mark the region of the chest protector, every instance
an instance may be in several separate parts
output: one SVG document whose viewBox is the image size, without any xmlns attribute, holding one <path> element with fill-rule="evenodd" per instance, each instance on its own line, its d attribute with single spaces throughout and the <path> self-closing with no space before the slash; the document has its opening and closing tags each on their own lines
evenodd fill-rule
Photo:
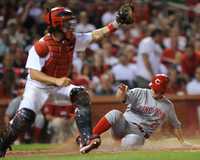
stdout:
<svg viewBox="0 0 200 160">
<path fill-rule="evenodd" d="M 70 39 L 63 40 L 62 42 L 55 41 L 52 37 L 51 35 L 45 35 L 43 40 L 45 41 L 48 47 L 49 51 L 48 55 L 49 57 L 45 63 L 42 69 L 42 72 L 50 76 L 58 78 L 65 77 L 69 76 L 72 63 L 73 54 L 75 43 L 75 36 L 72 34 L 71 33 Z"/>
</svg>

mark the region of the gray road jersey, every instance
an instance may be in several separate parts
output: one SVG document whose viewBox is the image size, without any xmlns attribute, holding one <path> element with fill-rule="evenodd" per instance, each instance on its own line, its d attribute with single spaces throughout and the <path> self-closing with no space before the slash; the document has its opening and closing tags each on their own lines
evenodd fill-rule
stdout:
<svg viewBox="0 0 200 160">
<path fill-rule="evenodd" d="M 13 99 L 12 99 L 7 108 L 5 113 L 11 117 L 13 117 L 18 109 L 22 99 L 22 96 L 19 96 L 17 97 Z"/>
<path fill-rule="evenodd" d="M 125 117 L 128 122 L 133 122 L 138 124 L 141 125 L 146 133 L 151 134 L 160 126 L 163 124 L 166 119 L 170 119 L 169 120 L 174 128 L 178 128 L 182 125 L 181 124 L 177 118 L 174 108 L 174 107 L 171 101 L 165 97 L 159 100 L 154 99 L 152 95 L 152 93 L 150 89 L 146 89 L 136 88 L 128 91 L 127 94 L 126 104 L 128 104 L 127 109 L 124 114 Z"/>
</svg>

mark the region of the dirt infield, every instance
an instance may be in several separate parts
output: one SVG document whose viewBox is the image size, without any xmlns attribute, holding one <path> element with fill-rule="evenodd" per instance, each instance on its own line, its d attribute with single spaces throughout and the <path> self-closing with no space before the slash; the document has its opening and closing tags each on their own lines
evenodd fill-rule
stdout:
<svg viewBox="0 0 200 160">
<path fill-rule="evenodd" d="M 200 152 L 200 138 L 194 138 L 188 139 L 188 143 L 189 142 L 193 144 L 197 144 L 195 146 L 191 148 L 186 146 L 181 146 L 176 139 L 177 138 L 163 138 L 158 140 L 154 139 L 151 139 L 147 140 L 145 144 L 142 148 L 136 150 L 153 151 L 181 151 Z M 9 151 L 7 155 L 9 157 L 26 157 L 31 156 L 46 155 L 50 155 L 54 156 L 59 155 L 69 155 L 80 154 L 79 152 L 79 148 L 74 142 L 74 138 L 69 139 L 65 144 L 58 145 L 58 146 L 51 149 L 41 150 L 43 149 L 38 150 L 26 151 Z M 120 147 L 120 142 L 116 141 L 115 141 L 107 135 L 106 135 L 102 137 L 102 145 L 96 150 L 92 152 L 119 152 L 123 151 Z"/>
</svg>

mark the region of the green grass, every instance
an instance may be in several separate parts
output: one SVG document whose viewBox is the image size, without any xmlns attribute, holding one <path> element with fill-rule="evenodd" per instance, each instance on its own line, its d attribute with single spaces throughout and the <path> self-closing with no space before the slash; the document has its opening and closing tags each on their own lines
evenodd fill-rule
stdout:
<svg viewBox="0 0 200 160">
<path fill-rule="evenodd" d="M 9 158 L 5 158 L 5 160 L 40 160 L 38 159 L 43 160 L 199 160 L 200 156 L 200 153 L 196 152 L 153 152 L 143 152 L 137 151 L 135 152 L 131 152 L 113 153 L 94 153 L 86 155 L 79 155 L 61 156 L 50 156 L 52 157 L 45 156 L 29 157 L 13 158 L 15 157 Z"/>
<path fill-rule="evenodd" d="M 85 155 L 75 155 L 55 156 L 43 156 L 23 157 L 8 157 L 4 159 L 7 160 L 199 160 L 200 158 L 200 152 L 189 152 L 183 151 L 185 152 L 175 151 L 170 151 L 172 152 L 166 151 L 167 152 L 161 151 L 128 151 L 128 152 L 108 153 L 92 153 Z M 36 148 L 38 148 L 38 146 L 33 146 Z"/>
<path fill-rule="evenodd" d="M 13 145 L 12 148 L 14 151 L 24 151 L 39 150 L 45 150 L 53 148 L 57 146 L 57 144 L 40 144 L 34 143 L 36 144 L 27 144 Z"/>
</svg>

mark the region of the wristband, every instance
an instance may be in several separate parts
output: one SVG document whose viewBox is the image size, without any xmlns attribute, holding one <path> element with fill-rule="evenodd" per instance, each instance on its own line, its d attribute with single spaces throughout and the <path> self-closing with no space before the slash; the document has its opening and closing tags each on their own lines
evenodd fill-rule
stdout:
<svg viewBox="0 0 200 160">
<path fill-rule="evenodd" d="M 111 23 L 107 25 L 108 28 L 110 33 L 114 32 L 118 29 L 114 27 L 112 23 Z"/>
<path fill-rule="evenodd" d="M 116 31 L 118 27 L 118 24 L 115 20 L 113 23 L 109 23 L 107 26 L 108 28 L 110 33 L 115 32 Z"/>
</svg>

